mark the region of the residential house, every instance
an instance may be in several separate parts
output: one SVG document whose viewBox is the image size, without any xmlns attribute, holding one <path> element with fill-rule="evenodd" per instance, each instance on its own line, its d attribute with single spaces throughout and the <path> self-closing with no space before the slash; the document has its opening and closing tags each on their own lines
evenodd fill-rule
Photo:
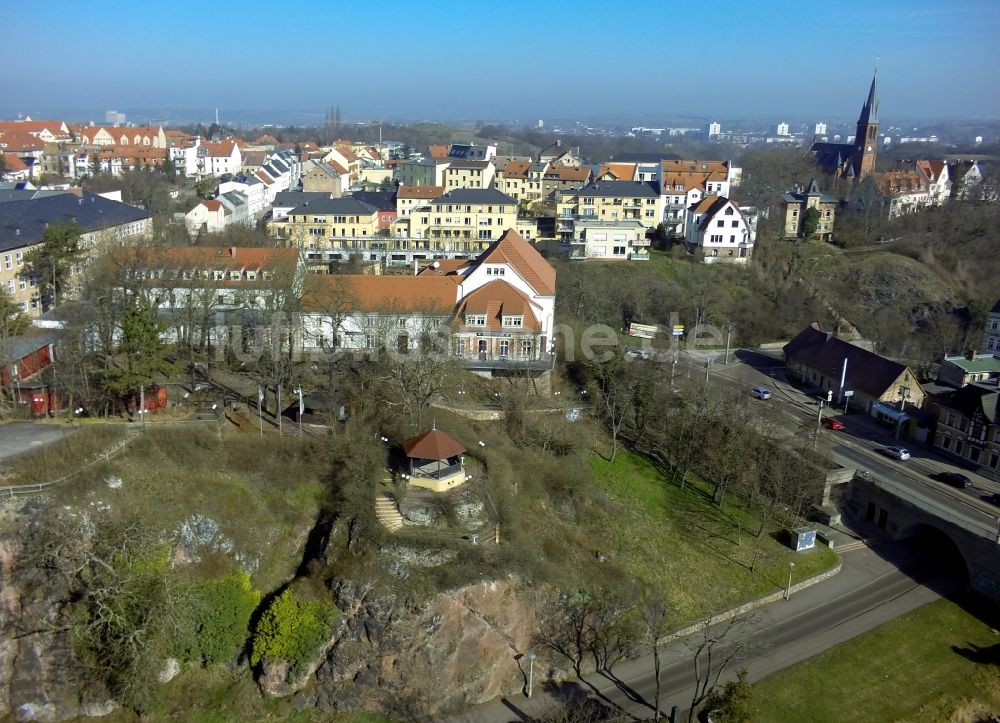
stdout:
<svg viewBox="0 0 1000 723">
<path fill-rule="evenodd" d="M 346 193 L 349 187 L 347 169 L 340 165 L 335 161 L 322 161 L 316 162 L 308 161 L 310 168 L 303 173 L 302 180 L 302 189 L 307 192 L 325 192 L 334 197 L 340 197 Z"/>
<path fill-rule="evenodd" d="M 820 191 L 817 182 L 813 179 L 806 190 L 797 185 L 782 195 L 782 213 L 784 220 L 784 236 L 788 238 L 800 238 L 804 236 L 804 224 L 809 210 L 814 209 L 817 214 L 815 230 L 812 236 L 823 241 L 831 241 L 835 222 L 836 211 L 840 201 L 838 197 Z"/>
<path fill-rule="evenodd" d="M 351 198 L 328 198 L 308 201 L 290 211 L 286 218 L 272 221 L 269 227 L 272 234 L 289 244 L 302 249 L 310 262 L 347 260 L 352 254 L 361 253 L 369 248 L 374 238 L 379 232 L 379 210 L 376 206 Z"/>
<path fill-rule="evenodd" d="M 984 198 L 982 190 L 983 176 L 982 170 L 976 160 L 960 161 L 948 164 L 950 178 L 952 183 L 951 187 L 953 199 L 962 201 L 969 200 L 997 200 L 993 198 Z"/>
<path fill-rule="evenodd" d="M 582 188 L 591 182 L 593 174 L 592 169 L 587 166 L 549 165 L 542 174 L 542 198 L 554 197 L 555 192 L 570 191 Z"/>
<path fill-rule="evenodd" d="M 516 226 L 518 204 L 515 199 L 494 189 L 454 189 L 443 194 L 430 202 L 427 207 L 411 213 L 409 217 L 410 238 L 425 239 L 432 241 L 430 248 L 440 248 L 447 253 L 478 254 L 507 230 Z"/>
<path fill-rule="evenodd" d="M 79 132 L 77 140 L 84 145 L 93 146 L 143 146 L 165 150 L 169 147 L 163 127 L 95 127 L 85 127 Z"/>
<path fill-rule="evenodd" d="M 198 175 L 219 177 L 228 174 L 236 175 L 242 171 L 242 153 L 239 143 L 231 138 L 218 142 L 205 142 L 201 143 L 198 154 Z"/>
<path fill-rule="evenodd" d="M 29 250 L 42 242 L 45 229 L 51 225 L 75 223 L 81 228 L 79 246 L 87 255 L 71 273 L 71 280 L 92 258 L 91 253 L 99 247 L 115 244 L 127 244 L 148 238 L 152 232 L 152 213 L 90 193 L 59 193 L 27 199 L 0 203 L 0 282 L 23 312 L 36 316 L 53 301 L 39 297 L 36 280 L 24 274 L 24 259 Z"/>
<path fill-rule="evenodd" d="M 395 178 L 400 185 L 413 186 L 444 186 L 444 173 L 448 166 L 448 162 L 431 158 L 427 159 L 401 161 L 395 168 Z"/>
<path fill-rule="evenodd" d="M 447 156 L 450 160 L 457 161 L 488 161 L 496 157 L 496 153 L 497 149 L 495 145 L 457 144 L 453 144 L 449 147 Z"/>
<path fill-rule="evenodd" d="M 237 176 L 234 180 L 221 182 L 218 187 L 217 195 L 222 196 L 232 192 L 240 193 L 245 198 L 247 218 L 246 223 L 251 226 L 264 217 L 271 204 L 271 199 L 266 185 L 256 177 Z"/>
<path fill-rule="evenodd" d="M 663 198 L 663 220 L 665 231 L 674 238 L 682 238 L 686 236 L 687 209 L 707 196 L 721 196 L 730 197 L 732 189 L 738 185 L 742 170 L 734 165 L 731 161 L 712 161 L 668 159 L 659 162 L 659 173 L 657 178 Z"/>
<path fill-rule="evenodd" d="M 404 185 L 399 187 L 396 197 L 396 206 L 397 216 L 403 217 L 407 216 L 416 208 L 428 205 L 430 201 L 442 195 L 445 190 L 443 186 L 411 185 Z"/>
<path fill-rule="evenodd" d="M 685 225 L 685 241 L 690 251 L 700 250 L 706 263 L 725 262 L 744 263 L 752 256 L 756 234 L 755 218 L 746 209 L 739 207 L 730 199 L 720 196 L 707 196 L 689 208 Z"/>
<path fill-rule="evenodd" d="M 539 151 L 537 158 L 538 162 L 547 166 L 551 165 L 573 167 L 579 167 L 581 164 L 579 149 L 572 149 L 563 146 L 561 139 L 558 139 L 548 146 Z"/>
<path fill-rule="evenodd" d="M 236 225 L 251 226 L 255 220 L 249 211 L 247 196 L 241 191 L 231 190 L 224 193 L 220 191 L 216 198 L 203 200 L 185 216 L 185 223 L 189 234 L 196 235 L 205 232 L 221 232 L 227 227 Z"/>
<path fill-rule="evenodd" d="M 936 399 L 936 428 L 933 443 L 939 451 L 982 466 L 994 474 L 1000 464 L 1000 391 L 972 383 L 949 393 L 938 395 Z"/>
<path fill-rule="evenodd" d="M 355 191 L 351 194 L 351 198 L 370 204 L 378 209 L 377 227 L 379 231 L 387 233 L 397 217 L 397 191 L 392 191 Z"/>
<path fill-rule="evenodd" d="M 6 121 L 0 121 L 0 135 L 7 134 L 24 134 L 32 136 L 44 142 L 55 142 L 70 141 L 72 134 L 70 128 L 65 122 L 56 120 L 33 120 L 29 117 L 22 120 Z"/>
<path fill-rule="evenodd" d="M 983 347 L 987 353 L 995 352 L 1000 352 L 1000 300 L 998 300 L 988 313 L 985 328 L 985 333 Z"/>
<path fill-rule="evenodd" d="M 13 154 L 1 154 L 3 166 L 3 171 L 0 175 L 0 180 L 15 182 L 26 181 L 30 178 L 30 170 L 28 165 L 17 155 Z"/>
<path fill-rule="evenodd" d="M 919 160 L 914 163 L 915 170 L 921 175 L 924 184 L 928 190 L 928 206 L 941 206 L 950 199 L 952 183 L 949 174 L 949 166 L 945 160 Z"/>
<path fill-rule="evenodd" d="M 929 187 L 924 176 L 915 170 L 902 169 L 871 174 L 871 186 L 862 186 L 855 195 L 855 205 L 860 205 L 862 210 L 873 209 L 890 220 L 899 216 L 914 213 L 930 205 Z"/>
<path fill-rule="evenodd" d="M 556 234 L 562 240 L 567 242 L 575 236 L 574 225 L 577 220 L 597 220 L 604 221 L 635 220 L 640 222 L 648 229 L 655 228 L 661 217 L 661 197 L 655 182 L 599 181 L 579 189 L 562 192 L 556 197 L 557 220 Z"/>
<path fill-rule="evenodd" d="M 272 222 L 280 221 L 287 218 L 288 214 L 295 208 L 314 201 L 329 199 L 334 197 L 329 193 L 319 192 L 289 191 L 282 191 L 275 194 L 272 204 Z"/>
<path fill-rule="evenodd" d="M 321 160 L 328 163 L 336 162 L 338 168 L 345 169 L 339 173 L 346 173 L 348 188 L 355 186 L 360 180 L 362 161 L 348 146 L 342 145 L 338 145 L 330 149 L 324 149 L 325 153 Z"/>
<path fill-rule="evenodd" d="M 606 163 L 601 165 L 594 180 L 599 181 L 638 181 L 638 164 L 634 163 Z"/>
<path fill-rule="evenodd" d="M 533 161 L 521 159 L 508 159 L 498 165 L 494 179 L 494 188 L 520 202 L 531 200 L 527 196 L 529 172 Z M 534 198 L 540 198 L 540 188 Z"/>
<path fill-rule="evenodd" d="M 996 387 L 1000 378 L 1000 353 L 978 354 L 971 350 L 962 355 L 945 356 L 938 369 L 936 380 L 940 384 L 955 388 L 959 388 L 973 383 L 988 384 Z"/>
<path fill-rule="evenodd" d="M 574 226 L 574 235 L 567 244 L 570 259 L 585 260 L 649 260 L 649 243 L 647 236 L 647 228 L 637 220 L 619 221 L 578 220 Z"/>
<path fill-rule="evenodd" d="M 863 412 L 897 426 L 909 421 L 913 411 L 923 407 L 925 394 L 914 373 L 907 367 L 824 331 L 817 322 L 807 327 L 783 347 L 784 358 L 789 371 L 798 375 L 802 381 L 822 391 L 832 390 L 833 405 L 848 405 L 855 410 Z"/>
<path fill-rule="evenodd" d="M 444 170 L 443 177 L 443 185 L 447 191 L 458 189 L 487 189 L 492 188 L 496 169 L 492 161 L 480 160 L 456 160 L 452 159 Z"/>
</svg>

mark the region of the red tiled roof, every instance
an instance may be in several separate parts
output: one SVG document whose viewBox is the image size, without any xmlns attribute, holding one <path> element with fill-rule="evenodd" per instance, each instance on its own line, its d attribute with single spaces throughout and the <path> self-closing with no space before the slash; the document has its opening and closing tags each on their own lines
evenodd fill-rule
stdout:
<svg viewBox="0 0 1000 723">
<path fill-rule="evenodd" d="M 465 297 L 462 301 L 454 325 L 462 330 L 498 332 L 504 329 L 502 322 L 502 316 L 522 316 L 522 325 L 519 330 L 539 332 L 541 327 L 531 307 L 530 301 L 526 295 L 507 282 L 497 279 L 484 285 Z M 466 314 L 484 314 L 486 323 L 485 327 L 469 327 L 464 324 Z"/>
<path fill-rule="evenodd" d="M 448 314 L 454 309 L 457 299 L 458 277 L 347 275 L 310 275 L 306 280 L 306 288 L 301 301 L 303 310 L 322 312 L 330 309 L 332 304 L 360 311 L 410 313 L 425 313 Z"/>
<path fill-rule="evenodd" d="M 201 204 L 210 211 L 215 212 L 222 208 L 222 203 L 215 199 L 209 199 L 201 202 Z"/>
<path fill-rule="evenodd" d="M 16 173 L 28 170 L 28 166 L 21 160 L 21 158 L 14 154 L 3 154 L 3 158 L 7 172 Z"/>
<path fill-rule="evenodd" d="M 440 430 L 432 429 L 404 442 L 403 446 L 407 457 L 412 458 L 436 460 L 443 460 L 461 455 L 466 451 L 465 447 L 451 436 Z"/>
<path fill-rule="evenodd" d="M 526 178 L 530 167 L 532 165 L 530 161 L 509 161 L 503 171 L 504 178 Z"/>
<path fill-rule="evenodd" d="M 450 149 L 450 145 L 429 145 L 428 148 L 429 153 L 432 159 L 437 160 L 446 160 Z"/>
<path fill-rule="evenodd" d="M 599 170 L 598 178 L 610 173 L 616 180 L 629 181 L 636 180 L 637 163 L 604 163 Z"/>
<path fill-rule="evenodd" d="M 539 253 L 536 249 L 512 229 L 508 229 L 504 234 L 485 251 L 476 263 L 507 263 L 519 273 L 539 295 L 555 295 L 556 271 Z"/>
<path fill-rule="evenodd" d="M 417 276 L 456 276 L 459 270 L 469 265 L 470 261 L 462 259 L 441 259 L 433 262 L 425 266 L 418 272 Z"/>
</svg>

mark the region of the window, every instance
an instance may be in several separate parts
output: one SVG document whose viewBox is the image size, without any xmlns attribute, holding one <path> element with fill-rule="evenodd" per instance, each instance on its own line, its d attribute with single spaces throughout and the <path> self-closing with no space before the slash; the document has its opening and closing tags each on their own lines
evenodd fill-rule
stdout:
<svg viewBox="0 0 1000 723">
<path fill-rule="evenodd" d="M 506 357 L 509 355 L 510 341 L 505 339 L 504 339 L 499 342 L 499 355 L 502 357 Z"/>
<path fill-rule="evenodd" d="M 485 326 L 486 322 L 486 318 L 484 314 L 467 314 L 465 318 L 467 326 Z"/>
<path fill-rule="evenodd" d="M 724 227 L 724 220 L 718 220 L 717 223 L 717 227 L 721 228 Z"/>
<path fill-rule="evenodd" d="M 710 238 L 710 242 L 713 243 L 721 243 L 724 237 L 720 234 L 717 235 L 713 234 Z"/>
<path fill-rule="evenodd" d="M 626 253 L 626 246 L 613 246 L 613 255 L 618 256 L 624 256 Z"/>
<path fill-rule="evenodd" d="M 994 319 L 993 318 L 990 322 L 990 329 L 992 330 L 996 330 L 998 329 L 998 325 L 1000 325 L 1000 320 Z"/>
<path fill-rule="evenodd" d="M 13 279 L 9 279 L 7 283 L 7 287 L 8 293 L 13 293 L 15 289 L 15 283 Z"/>
<path fill-rule="evenodd" d="M 731 207 L 727 207 L 725 211 L 725 215 L 730 216 L 728 215 L 733 215 L 734 212 L 732 207 L 730 206 Z"/>
<path fill-rule="evenodd" d="M 737 220 L 733 220 L 731 223 L 731 227 L 733 228 L 737 228 L 739 225 L 739 221 Z"/>
<path fill-rule="evenodd" d="M 23 252 L 21 251 L 17 251 L 16 254 L 16 265 L 19 266 L 23 265 Z"/>
<path fill-rule="evenodd" d="M 23 291 L 25 290 L 27 286 L 27 282 L 23 278 L 19 280 L 18 286 L 19 290 Z"/>
<path fill-rule="evenodd" d="M 397 327 L 400 328 L 406 328 L 407 324 L 407 318 L 405 317 L 401 317 L 397 319 Z"/>
<path fill-rule="evenodd" d="M 532 342 L 529 340 L 525 340 L 521 342 L 521 356 L 527 358 L 531 356 L 532 352 Z"/>
<path fill-rule="evenodd" d="M 945 450 L 950 450 L 951 446 L 951 437 L 947 434 L 942 437 L 941 445 Z"/>
<path fill-rule="evenodd" d="M 4 265 L 5 269 L 10 270 L 13 266 L 12 255 L 8 253 L 4 257 Z"/>
</svg>

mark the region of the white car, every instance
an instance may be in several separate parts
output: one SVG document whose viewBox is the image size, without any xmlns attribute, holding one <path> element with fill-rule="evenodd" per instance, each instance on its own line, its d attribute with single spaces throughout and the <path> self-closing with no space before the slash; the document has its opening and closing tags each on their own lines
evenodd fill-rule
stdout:
<svg viewBox="0 0 1000 723">
<path fill-rule="evenodd" d="M 761 387 L 754 387 L 750 390 L 750 394 L 754 397 L 761 400 L 766 400 L 771 397 L 772 393 L 769 389 Z"/>
<path fill-rule="evenodd" d="M 907 449 L 898 447 L 885 447 L 880 450 L 881 453 L 898 460 L 903 461 L 910 459 L 911 455 Z"/>
</svg>

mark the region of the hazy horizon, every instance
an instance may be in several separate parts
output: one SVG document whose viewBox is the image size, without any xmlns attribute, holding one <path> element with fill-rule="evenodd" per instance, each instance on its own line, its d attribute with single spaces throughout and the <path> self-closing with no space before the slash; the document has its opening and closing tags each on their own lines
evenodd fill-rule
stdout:
<svg viewBox="0 0 1000 723">
<path fill-rule="evenodd" d="M 31 59 L 0 77 L 0 96 L 7 115 L 82 111 L 114 110 L 162 109 L 165 115 L 208 110 L 210 123 L 217 107 L 223 120 L 236 115 L 322 117 L 327 108 L 340 106 L 344 120 L 506 120 L 622 118 L 622 122 L 655 123 L 657 118 L 743 119 L 839 122 L 857 117 L 878 57 L 880 121 L 1000 118 L 1000 87 L 991 75 L 1000 62 L 1000 2 L 963 0 L 946 5 L 928 0 L 891 0 L 871 9 L 864 0 L 851 0 L 808 16 L 794 3 L 719 2 L 710 13 L 694 5 L 650 4 L 625 15 L 615 6 L 588 0 L 572 4 L 507 2 L 501 19 L 489 5 L 448 1 L 421 4 L 387 1 L 374 6 L 285 2 L 277 19 L 267 15 L 276 7 L 223 0 L 207 6 L 183 0 L 170 6 L 166 19 L 151 7 L 113 0 L 87 6 L 87 14 L 57 11 L 52 4 L 17 3 L 8 9 L 7 56 Z M 73 60 L 46 48 L 72 48 Z"/>
</svg>

